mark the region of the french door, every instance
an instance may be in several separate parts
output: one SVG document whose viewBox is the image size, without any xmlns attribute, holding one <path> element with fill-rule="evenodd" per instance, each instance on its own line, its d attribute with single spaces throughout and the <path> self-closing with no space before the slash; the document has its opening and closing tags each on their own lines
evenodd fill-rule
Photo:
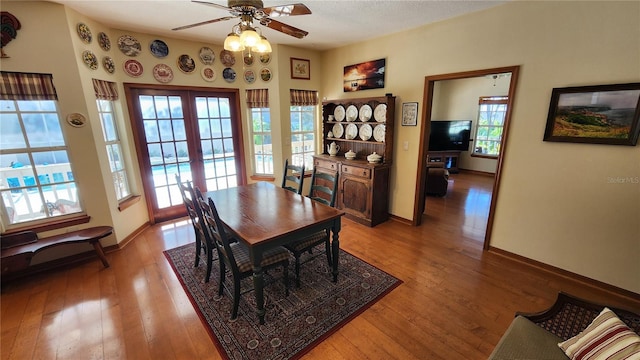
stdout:
<svg viewBox="0 0 640 360">
<path fill-rule="evenodd" d="M 150 218 L 152 223 L 160 222 L 180 217 L 186 214 L 176 179 L 177 173 L 183 182 L 189 180 L 203 191 L 207 191 L 227 188 L 246 183 L 244 167 L 240 110 L 237 89 L 195 89 L 179 87 L 162 87 L 134 84 L 124 84 L 130 106 L 129 110 Z"/>
</svg>

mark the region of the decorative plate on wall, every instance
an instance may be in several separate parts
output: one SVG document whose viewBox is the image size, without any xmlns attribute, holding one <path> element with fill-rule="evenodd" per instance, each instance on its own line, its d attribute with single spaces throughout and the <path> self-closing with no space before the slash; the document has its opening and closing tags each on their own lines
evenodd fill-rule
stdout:
<svg viewBox="0 0 640 360">
<path fill-rule="evenodd" d="M 151 42 L 149 46 L 150 48 L 150 53 L 157 58 L 163 58 L 169 55 L 169 49 L 167 44 L 164 41 L 157 39 Z"/>
<path fill-rule="evenodd" d="M 109 56 L 105 56 L 104 58 L 103 56 L 102 62 L 103 66 L 108 73 L 113 74 L 115 71 L 115 64 L 114 60 L 110 57 Z"/>
<path fill-rule="evenodd" d="M 172 70 L 168 65 L 164 64 L 158 64 L 154 66 L 153 71 L 153 75 L 156 80 L 161 83 L 167 83 L 173 80 L 174 75 Z"/>
<path fill-rule="evenodd" d="M 236 78 L 236 72 L 232 68 L 228 67 L 223 70 L 223 77 L 225 80 L 226 81 L 230 83 L 234 82 Z"/>
<path fill-rule="evenodd" d="M 109 51 L 111 48 L 111 44 L 110 39 L 106 33 L 102 32 L 101 31 L 98 35 L 98 43 L 101 49 L 105 51 Z"/>
<path fill-rule="evenodd" d="M 66 120 L 68 124 L 74 127 L 81 127 L 85 125 L 86 123 L 86 117 L 80 113 L 72 113 L 68 115 L 67 114 Z"/>
<path fill-rule="evenodd" d="M 261 79 L 266 82 L 270 81 L 272 77 L 272 73 L 271 73 L 270 69 L 266 68 L 262 68 L 264 69 L 261 69 L 260 74 Z"/>
<path fill-rule="evenodd" d="M 243 61 L 246 66 L 250 66 L 253 65 L 255 58 L 255 56 L 249 53 L 243 56 Z"/>
<path fill-rule="evenodd" d="M 208 66 L 204 66 L 201 70 L 201 75 L 204 80 L 210 82 L 214 81 L 216 79 L 217 75 L 215 71 L 212 67 Z"/>
<path fill-rule="evenodd" d="M 88 44 L 91 43 L 92 39 L 92 34 L 88 26 L 81 22 L 77 24 L 77 32 L 79 36 L 82 41 Z"/>
<path fill-rule="evenodd" d="M 226 50 L 222 50 L 220 53 L 220 60 L 225 67 L 230 67 L 234 65 L 235 63 L 235 55 L 230 51 Z"/>
<path fill-rule="evenodd" d="M 143 67 L 141 63 L 136 60 L 132 59 L 130 59 L 125 62 L 123 67 L 126 74 L 132 77 L 138 77 L 142 75 L 143 71 Z"/>
<path fill-rule="evenodd" d="M 121 51 L 127 56 L 134 57 L 138 55 L 141 51 L 141 45 L 137 39 L 130 35 L 122 35 L 118 40 L 118 46 Z"/>
<path fill-rule="evenodd" d="M 247 83 L 251 84 L 251 83 L 255 82 L 256 76 L 255 72 L 253 70 L 249 69 L 247 69 L 244 73 L 244 79 Z"/>
<path fill-rule="evenodd" d="M 188 74 L 188 73 L 192 73 L 194 71 L 196 66 L 193 58 L 186 54 L 184 54 L 179 56 L 177 61 L 178 67 L 181 71 Z"/>
<path fill-rule="evenodd" d="M 204 65 L 210 65 L 214 63 L 215 57 L 215 53 L 211 48 L 207 47 L 202 47 L 199 51 L 199 57 L 201 61 Z"/>
<path fill-rule="evenodd" d="M 271 58 L 271 54 L 262 54 L 259 56 L 260 62 L 261 64 L 266 65 L 270 63 Z"/>
<path fill-rule="evenodd" d="M 84 63 L 92 70 L 96 70 L 98 67 L 98 61 L 96 56 L 93 52 L 89 50 L 85 50 L 82 54 L 82 58 Z"/>
</svg>

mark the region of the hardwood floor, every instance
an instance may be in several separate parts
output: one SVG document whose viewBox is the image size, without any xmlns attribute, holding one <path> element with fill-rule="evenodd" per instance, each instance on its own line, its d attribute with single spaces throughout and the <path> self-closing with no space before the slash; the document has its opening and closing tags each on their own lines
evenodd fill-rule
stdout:
<svg viewBox="0 0 640 360">
<path fill-rule="evenodd" d="M 424 224 L 417 228 L 392 220 L 371 228 L 344 219 L 341 237 L 341 248 L 402 279 L 402 284 L 309 352 L 303 359 L 486 359 L 510 323 L 516 311 L 540 311 L 550 306 L 560 290 L 596 301 L 640 311 L 640 300 L 628 298 L 482 250 L 482 246 L 492 178 L 463 173 L 452 176 L 448 194 L 442 198 L 428 197 Z M 112 267 L 104 269 L 98 259 L 72 268 L 54 271 L 3 285 L 1 299 L 1 359 L 217 359 L 221 358 L 161 251 L 194 241 L 192 225 L 182 220 L 153 226 L 121 250 L 106 254 Z"/>
</svg>

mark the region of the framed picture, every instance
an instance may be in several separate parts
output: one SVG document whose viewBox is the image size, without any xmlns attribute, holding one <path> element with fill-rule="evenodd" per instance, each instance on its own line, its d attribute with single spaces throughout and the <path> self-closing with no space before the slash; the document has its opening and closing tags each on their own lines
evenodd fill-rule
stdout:
<svg viewBox="0 0 640 360">
<path fill-rule="evenodd" d="M 292 79 L 299 79 L 310 80 L 310 60 L 304 59 L 294 58 L 290 58 L 291 76 Z"/>
<path fill-rule="evenodd" d="M 379 59 L 377 60 L 369 61 L 344 67 L 343 82 L 343 88 L 344 92 L 350 92 L 363 90 L 384 88 L 385 84 L 385 79 L 386 59 Z"/>
<path fill-rule="evenodd" d="M 592 86 L 557 88 L 553 89 L 544 137 L 544 141 L 605 144 L 635 146 L 640 132 L 639 122 L 640 112 L 640 83 L 629 83 L 627 84 L 601 85 Z"/>
<path fill-rule="evenodd" d="M 402 126 L 417 126 L 418 106 L 418 102 L 411 102 L 409 103 L 402 103 Z"/>
</svg>

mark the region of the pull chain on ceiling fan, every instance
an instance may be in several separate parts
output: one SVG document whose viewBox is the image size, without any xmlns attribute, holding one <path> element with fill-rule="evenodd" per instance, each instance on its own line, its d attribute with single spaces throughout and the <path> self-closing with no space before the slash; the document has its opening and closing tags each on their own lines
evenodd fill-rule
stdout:
<svg viewBox="0 0 640 360">
<path fill-rule="evenodd" d="M 264 26 L 269 28 L 300 39 L 308 35 L 308 32 L 286 24 L 272 18 L 279 17 L 311 14 L 311 11 L 302 3 L 269 7 L 265 8 L 262 0 L 228 0 L 228 7 L 205 1 L 191 0 L 193 2 L 227 10 L 232 15 L 174 28 L 172 30 L 176 31 L 232 19 L 240 17 L 240 22 L 233 26 L 232 30 L 225 40 L 224 45 L 225 50 L 236 51 L 247 50 L 262 53 L 271 53 L 271 46 L 259 28 L 253 26 L 253 20 L 255 20 Z"/>
</svg>

